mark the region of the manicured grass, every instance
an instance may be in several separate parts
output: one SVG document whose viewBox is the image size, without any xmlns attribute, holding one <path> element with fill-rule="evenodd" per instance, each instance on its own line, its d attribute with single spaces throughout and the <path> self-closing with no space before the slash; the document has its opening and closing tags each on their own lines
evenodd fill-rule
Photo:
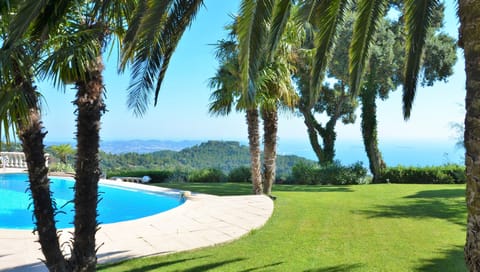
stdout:
<svg viewBox="0 0 480 272">
<path fill-rule="evenodd" d="M 273 215 L 265 226 L 234 242 L 218 246 L 164 256 L 141 258 L 101 267 L 100 271 L 316 271 L 320 272 L 347 271 L 466 271 L 463 261 L 463 247 L 465 231 L 464 185 L 411 185 L 386 184 L 382 185 L 342 186 L 275 186 L 274 194 L 277 198 Z M 227 192 L 236 191 L 240 194 L 249 193 L 251 189 L 248 184 L 171 184 L 169 187 L 200 192 L 221 194 Z"/>
</svg>

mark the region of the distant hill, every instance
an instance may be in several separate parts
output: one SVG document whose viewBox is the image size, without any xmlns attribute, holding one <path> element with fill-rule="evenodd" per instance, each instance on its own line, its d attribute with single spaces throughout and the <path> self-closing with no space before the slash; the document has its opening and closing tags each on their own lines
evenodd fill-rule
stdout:
<svg viewBox="0 0 480 272">
<path fill-rule="evenodd" d="M 233 169 L 242 166 L 250 166 L 250 159 L 249 148 L 246 146 L 234 141 L 209 141 L 189 147 L 183 149 L 179 151 L 165 150 L 141 154 L 137 152 L 131 152 L 118 154 L 106 153 L 102 153 L 102 168 L 107 169 L 118 169 L 139 168 L 150 169 L 167 169 L 178 168 L 193 169 L 216 168 L 221 170 L 227 173 Z M 277 173 L 280 177 L 285 174 L 289 174 L 293 165 L 299 162 L 307 162 L 307 159 L 293 155 L 286 156 L 280 155 L 277 158 Z"/>
</svg>

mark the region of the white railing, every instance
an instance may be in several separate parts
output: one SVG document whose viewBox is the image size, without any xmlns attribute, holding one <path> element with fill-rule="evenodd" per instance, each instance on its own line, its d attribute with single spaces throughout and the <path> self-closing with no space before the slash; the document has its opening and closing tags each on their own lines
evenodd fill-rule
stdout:
<svg viewBox="0 0 480 272">
<path fill-rule="evenodd" d="M 22 152 L 0 152 L 0 164 L 2 168 L 27 168 L 27 164 L 25 160 L 25 154 Z M 48 167 L 48 163 L 49 155 L 47 152 L 45 155 L 46 162 L 46 166 Z"/>
</svg>

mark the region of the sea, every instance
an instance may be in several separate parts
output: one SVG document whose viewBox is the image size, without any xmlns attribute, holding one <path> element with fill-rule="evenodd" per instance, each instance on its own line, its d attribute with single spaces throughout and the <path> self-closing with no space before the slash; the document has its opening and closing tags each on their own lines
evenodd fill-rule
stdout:
<svg viewBox="0 0 480 272">
<path fill-rule="evenodd" d="M 448 164 L 464 164 L 464 148 L 457 145 L 455 140 L 400 140 L 398 141 L 392 141 L 380 142 L 379 148 L 382 153 L 384 160 L 388 166 L 436 166 Z M 352 164 L 358 162 L 362 162 L 364 166 L 368 167 L 368 161 L 362 141 L 344 140 L 338 140 L 336 144 L 336 159 L 343 164 Z M 297 141 L 279 140 L 278 147 L 278 154 L 287 155 L 296 155 L 317 161 L 316 157 L 308 141 Z"/>
</svg>

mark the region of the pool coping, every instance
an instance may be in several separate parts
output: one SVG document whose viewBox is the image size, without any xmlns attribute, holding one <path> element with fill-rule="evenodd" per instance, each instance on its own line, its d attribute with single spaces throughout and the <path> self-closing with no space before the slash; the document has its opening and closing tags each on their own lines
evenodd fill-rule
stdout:
<svg viewBox="0 0 480 272">
<path fill-rule="evenodd" d="M 132 258 L 173 253 L 195 249 L 224 243 L 238 239 L 253 230 L 262 227 L 272 215 L 274 206 L 270 197 L 259 195 L 233 196 L 218 196 L 196 193 L 192 193 L 185 203 L 175 208 L 162 213 L 134 220 L 110 224 L 102 224 L 96 236 L 97 245 L 100 245 L 97 255 L 99 263 L 110 263 Z M 40 250 L 40 245 L 36 243 L 37 237 L 29 230 L 20 230 L 0 229 L 0 271 L 48 271 L 40 260 L 44 257 Z M 107 180 L 101 180 L 102 183 L 134 189 L 166 193 L 177 193 L 180 191 L 171 189 L 135 183 Z M 69 252 L 68 242 L 71 237 L 71 229 L 63 229 L 60 233 L 60 239 L 64 252 Z"/>
</svg>

